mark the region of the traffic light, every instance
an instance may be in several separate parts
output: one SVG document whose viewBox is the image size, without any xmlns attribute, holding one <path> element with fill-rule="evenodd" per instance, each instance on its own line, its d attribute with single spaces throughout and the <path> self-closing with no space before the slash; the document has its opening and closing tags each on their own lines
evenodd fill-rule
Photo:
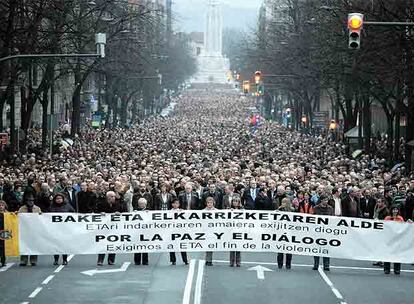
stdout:
<svg viewBox="0 0 414 304">
<path fill-rule="evenodd" d="M 244 81 L 243 84 L 243 90 L 244 94 L 248 94 L 250 90 L 250 83 L 247 79 L 247 81 Z"/>
<path fill-rule="evenodd" d="M 255 74 L 255 83 L 258 84 L 260 83 L 262 74 L 261 75 L 261 71 L 256 71 Z"/>
<path fill-rule="evenodd" d="M 352 49 L 359 49 L 360 47 L 361 31 L 363 27 L 363 21 L 364 15 L 359 13 L 351 13 L 349 14 L 348 15 L 348 19 L 349 41 L 349 48 Z"/>
</svg>

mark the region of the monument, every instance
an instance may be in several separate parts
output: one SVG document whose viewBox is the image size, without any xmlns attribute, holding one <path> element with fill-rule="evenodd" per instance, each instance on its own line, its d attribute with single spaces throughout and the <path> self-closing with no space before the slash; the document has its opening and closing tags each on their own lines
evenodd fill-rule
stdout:
<svg viewBox="0 0 414 304">
<path fill-rule="evenodd" d="M 193 82 L 200 83 L 227 83 L 227 73 L 230 68 L 229 60 L 223 56 L 222 51 L 223 40 L 222 29 L 223 22 L 220 4 L 218 0 L 208 0 L 208 6 L 206 15 L 206 19 L 204 37 L 204 51 L 197 57 L 198 67 L 198 71 Z"/>
</svg>

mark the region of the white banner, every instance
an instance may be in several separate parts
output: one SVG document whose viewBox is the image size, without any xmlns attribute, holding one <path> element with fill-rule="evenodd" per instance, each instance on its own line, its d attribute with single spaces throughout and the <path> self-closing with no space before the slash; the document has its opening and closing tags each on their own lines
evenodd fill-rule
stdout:
<svg viewBox="0 0 414 304">
<path fill-rule="evenodd" d="M 113 214 L 19 214 L 19 248 L 21 254 L 35 254 L 39 255 L 62 254 L 131 253 L 135 252 L 208 251 L 230 251 L 275 252 L 360 260 L 414 263 L 414 225 L 408 223 L 388 222 L 362 219 L 279 212 L 217 210 L 219 211 L 159 211 Z"/>
</svg>

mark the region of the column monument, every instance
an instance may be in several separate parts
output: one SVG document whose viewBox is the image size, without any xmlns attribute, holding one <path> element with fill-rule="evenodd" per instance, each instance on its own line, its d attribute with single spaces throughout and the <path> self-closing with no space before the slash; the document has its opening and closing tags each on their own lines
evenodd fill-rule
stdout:
<svg viewBox="0 0 414 304">
<path fill-rule="evenodd" d="M 193 82 L 202 83 L 206 83 L 210 82 L 215 83 L 227 83 L 227 73 L 230 67 L 229 60 L 222 55 L 223 36 L 222 33 L 222 16 L 220 4 L 218 0 L 208 0 L 208 6 L 206 16 L 204 38 L 204 52 L 197 58 L 198 64 L 198 72 Z"/>
</svg>

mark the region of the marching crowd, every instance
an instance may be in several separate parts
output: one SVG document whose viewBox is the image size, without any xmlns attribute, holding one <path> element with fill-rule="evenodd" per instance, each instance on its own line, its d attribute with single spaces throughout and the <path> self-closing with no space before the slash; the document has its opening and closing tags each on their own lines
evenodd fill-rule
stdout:
<svg viewBox="0 0 414 304">
<path fill-rule="evenodd" d="M 249 122 L 248 108 L 252 106 L 253 100 L 227 92 L 217 92 L 213 94 L 204 90 L 190 90 L 182 96 L 173 115 L 166 117 L 151 117 L 128 129 L 88 129 L 80 136 L 73 137 L 74 145 L 62 147 L 51 158 L 34 153 L 21 156 L 18 163 L 4 160 L 0 166 L 0 212 L 51 212 L 106 213 L 178 209 L 192 210 L 209 209 L 240 209 L 271 210 L 401 221 L 413 220 L 414 200 L 414 178 L 402 170 L 388 168 L 385 160 L 366 155 L 356 159 L 346 155 L 344 147 L 326 137 L 304 134 L 287 129 L 272 121 L 262 121 L 259 127 L 253 129 Z M 291 268 L 292 255 L 277 254 L 277 266 Z M 230 252 L 230 266 L 240 266 L 241 252 Z M 21 256 L 21 266 L 36 265 L 37 256 Z M 135 264 L 148 264 L 148 254 L 134 253 Z M 206 265 L 212 265 L 212 252 L 206 252 Z M 115 254 L 110 254 L 107 261 L 110 265 L 115 263 Z M 324 270 L 329 270 L 329 258 L 323 258 Z M 98 255 L 98 265 L 103 265 L 105 255 Z M 384 263 L 384 273 L 390 273 L 390 263 Z M 174 253 L 170 253 L 170 262 L 175 265 L 176 258 Z M 314 257 L 314 269 L 318 268 L 320 258 Z M 400 267 L 397 263 L 393 268 L 396 274 L 400 274 Z M 184 251 L 181 255 L 184 263 L 189 263 Z M 54 256 L 54 263 L 58 264 L 60 256 Z M 67 256 L 63 255 L 63 264 L 67 264 Z M 4 254 L 1 258 L 1 264 L 5 265 Z"/>
</svg>

